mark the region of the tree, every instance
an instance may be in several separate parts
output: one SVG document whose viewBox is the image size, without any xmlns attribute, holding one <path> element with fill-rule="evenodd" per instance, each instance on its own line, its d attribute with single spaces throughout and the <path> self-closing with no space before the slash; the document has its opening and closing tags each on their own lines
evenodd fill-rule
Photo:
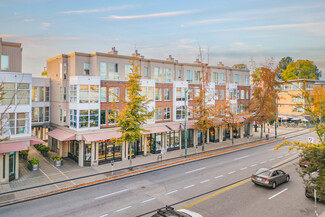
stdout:
<svg viewBox="0 0 325 217">
<path fill-rule="evenodd" d="M 293 62 L 293 59 L 291 57 L 287 56 L 288 57 L 283 57 L 279 62 L 277 68 L 278 73 L 277 74 L 277 78 L 278 80 L 282 80 L 283 79 L 282 76 L 283 71 L 287 69 L 288 65 L 292 62 Z"/>
<path fill-rule="evenodd" d="M 124 108 L 119 114 L 116 120 L 118 127 L 120 127 L 119 131 L 122 132 L 122 138 L 116 141 L 121 143 L 125 141 L 128 146 L 129 152 L 129 165 L 132 165 L 131 147 L 131 143 L 136 141 L 140 139 L 143 132 L 147 131 L 141 127 L 146 123 L 147 119 L 153 116 L 153 112 L 148 112 L 148 104 L 151 100 L 147 100 L 147 97 L 141 95 L 141 89 L 140 85 L 141 83 L 140 66 L 135 64 L 135 59 L 132 63 L 132 70 L 131 68 L 132 73 L 128 77 L 127 86 L 128 100 L 122 100 L 125 104 Z"/>
<path fill-rule="evenodd" d="M 270 68 L 265 67 L 261 67 L 256 69 L 252 75 L 253 89 L 253 97 L 250 105 L 249 110 L 252 114 L 251 121 L 255 121 L 257 124 L 261 126 L 261 132 L 260 136 L 262 139 L 263 135 L 262 126 L 266 123 L 271 121 L 275 119 L 276 109 L 276 101 L 278 98 L 278 91 L 277 87 L 279 83 L 276 79 L 277 71 Z"/>
<path fill-rule="evenodd" d="M 232 68 L 237 69 L 242 69 L 247 70 L 248 69 L 246 64 L 236 64 L 232 66 Z"/>
<path fill-rule="evenodd" d="M 319 79 L 321 75 L 321 73 L 318 69 L 316 65 L 311 61 L 307 60 L 298 60 L 295 62 L 291 62 L 287 67 L 282 73 L 281 75 L 284 81 L 285 80 L 286 81 L 300 79 Z"/>
</svg>

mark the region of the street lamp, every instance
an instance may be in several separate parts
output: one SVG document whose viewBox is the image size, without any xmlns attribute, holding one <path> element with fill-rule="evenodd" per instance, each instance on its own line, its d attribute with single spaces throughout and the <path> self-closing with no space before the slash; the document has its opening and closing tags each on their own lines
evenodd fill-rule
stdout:
<svg viewBox="0 0 325 217">
<path fill-rule="evenodd" d="M 185 121 L 184 126 L 185 136 L 184 134 L 185 138 L 185 142 L 184 147 L 185 145 L 185 158 L 187 158 L 187 100 L 188 88 L 185 88 Z M 181 131 L 181 122 L 179 127 L 180 129 Z"/>
<path fill-rule="evenodd" d="M 277 99 L 276 97 L 276 114 L 275 127 L 275 138 L 277 138 L 277 124 L 278 116 L 278 112 L 277 109 L 278 111 Z"/>
</svg>

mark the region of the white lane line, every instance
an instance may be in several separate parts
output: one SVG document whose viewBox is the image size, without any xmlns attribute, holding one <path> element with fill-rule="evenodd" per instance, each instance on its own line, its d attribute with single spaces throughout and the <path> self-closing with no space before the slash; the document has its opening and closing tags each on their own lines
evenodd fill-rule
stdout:
<svg viewBox="0 0 325 217">
<path fill-rule="evenodd" d="M 289 189 L 287 188 L 283 190 L 272 196 L 268 198 L 269 200 L 273 198 L 286 191 L 287 190 Z"/>
<path fill-rule="evenodd" d="M 99 217 L 105 217 L 109 215 L 107 214 L 105 214 Z"/>
<path fill-rule="evenodd" d="M 155 198 L 153 198 L 140 202 L 142 203 L 146 203 L 150 201 L 155 200 Z"/>
<path fill-rule="evenodd" d="M 275 149 L 268 149 L 268 151 L 273 151 Z"/>
<path fill-rule="evenodd" d="M 218 175 L 220 176 L 216 176 L 215 179 L 217 179 L 223 177 L 223 175 Z"/>
<path fill-rule="evenodd" d="M 127 189 L 125 189 L 120 191 L 114 192 L 109 194 L 94 198 L 95 200 L 107 197 L 120 193 L 127 191 L 129 190 Z"/>
<path fill-rule="evenodd" d="M 237 171 L 232 171 L 228 173 L 229 175 L 235 173 Z"/>
<path fill-rule="evenodd" d="M 244 170 L 248 168 L 246 167 L 242 168 L 239 170 Z"/>
<path fill-rule="evenodd" d="M 51 182 L 53 183 L 54 182 L 45 172 L 40 169 L 39 169 L 50 181 Z M 55 185 L 57 189 L 60 189 L 56 183 Z"/>
<path fill-rule="evenodd" d="M 276 158 L 280 158 L 279 159 L 283 157 L 284 156 L 280 156 Z"/>
<path fill-rule="evenodd" d="M 185 189 L 190 188 L 196 186 L 193 184 L 185 187 L 183 188 Z"/>
<path fill-rule="evenodd" d="M 199 182 L 202 184 L 210 181 L 210 179 L 208 179 L 206 180 Z"/>
<path fill-rule="evenodd" d="M 125 207 L 115 211 L 115 212 L 119 212 L 130 208 L 133 206 L 128 206 L 126 207 Z"/>
<path fill-rule="evenodd" d="M 266 161 L 262 161 L 260 164 L 266 163 Z"/>
<path fill-rule="evenodd" d="M 268 161 L 271 161 L 276 160 L 273 158 Z"/>
<path fill-rule="evenodd" d="M 289 154 L 284 155 L 287 156 L 289 156 Z"/>
<path fill-rule="evenodd" d="M 254 164 L 249 167 L 253 167 L 257 165 L 258 164 Z"/>
<path fill-rule="evenodd" d="M 185 174 L 187 174 L 191 173 L 205 169 L 207 167 L 204 167 L 190 171 L 185 172 Z"/>
<path fill-rule="evenodd" d="M 236 160 L 234 161 L 238 160 L 249 157 L 249 155 L 248 155 L 241 157 L 233 159 Z"/>
<path fill-rule="evenodd" d="M 166 193 L 166 195 L 172 194 L 177 192 L 179 190 L 176 190 Z"/>
</svg>

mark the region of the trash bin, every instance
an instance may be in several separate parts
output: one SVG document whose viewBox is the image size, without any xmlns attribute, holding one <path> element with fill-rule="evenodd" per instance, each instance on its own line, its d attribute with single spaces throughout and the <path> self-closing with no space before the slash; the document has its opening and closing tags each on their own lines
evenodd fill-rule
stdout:
<svg viewBox="0 0 325 217">
<path fill-rule="evenodd" d="M 268 141 L 269 138 L 269 134 L 266 134 L 266 138 Z"/>
</svg>

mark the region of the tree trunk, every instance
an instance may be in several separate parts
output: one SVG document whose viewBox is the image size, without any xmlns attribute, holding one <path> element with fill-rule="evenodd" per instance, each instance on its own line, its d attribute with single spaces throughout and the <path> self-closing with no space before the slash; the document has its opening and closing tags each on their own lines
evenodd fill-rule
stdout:
<svg viewBox="0 0 325 217">
<path fill-rule="evenodd" d="M 131 147 L 131 143 L 128 143 L 129 151 L 129 167 L 133 166 L 132 165 L 132 154 Z"/>
<path fill-rule="evenodd" d="M 204 151 L 205 139 L 205 133 L 203 130 L 202 135 L 202 153 Z"/>
<path fill-rule="evenodd" d="M 260 136 L 261 140 L 263 137 L 263 124 L 259 125 L 261 126 L 261 131 Z"/>
</svg>

